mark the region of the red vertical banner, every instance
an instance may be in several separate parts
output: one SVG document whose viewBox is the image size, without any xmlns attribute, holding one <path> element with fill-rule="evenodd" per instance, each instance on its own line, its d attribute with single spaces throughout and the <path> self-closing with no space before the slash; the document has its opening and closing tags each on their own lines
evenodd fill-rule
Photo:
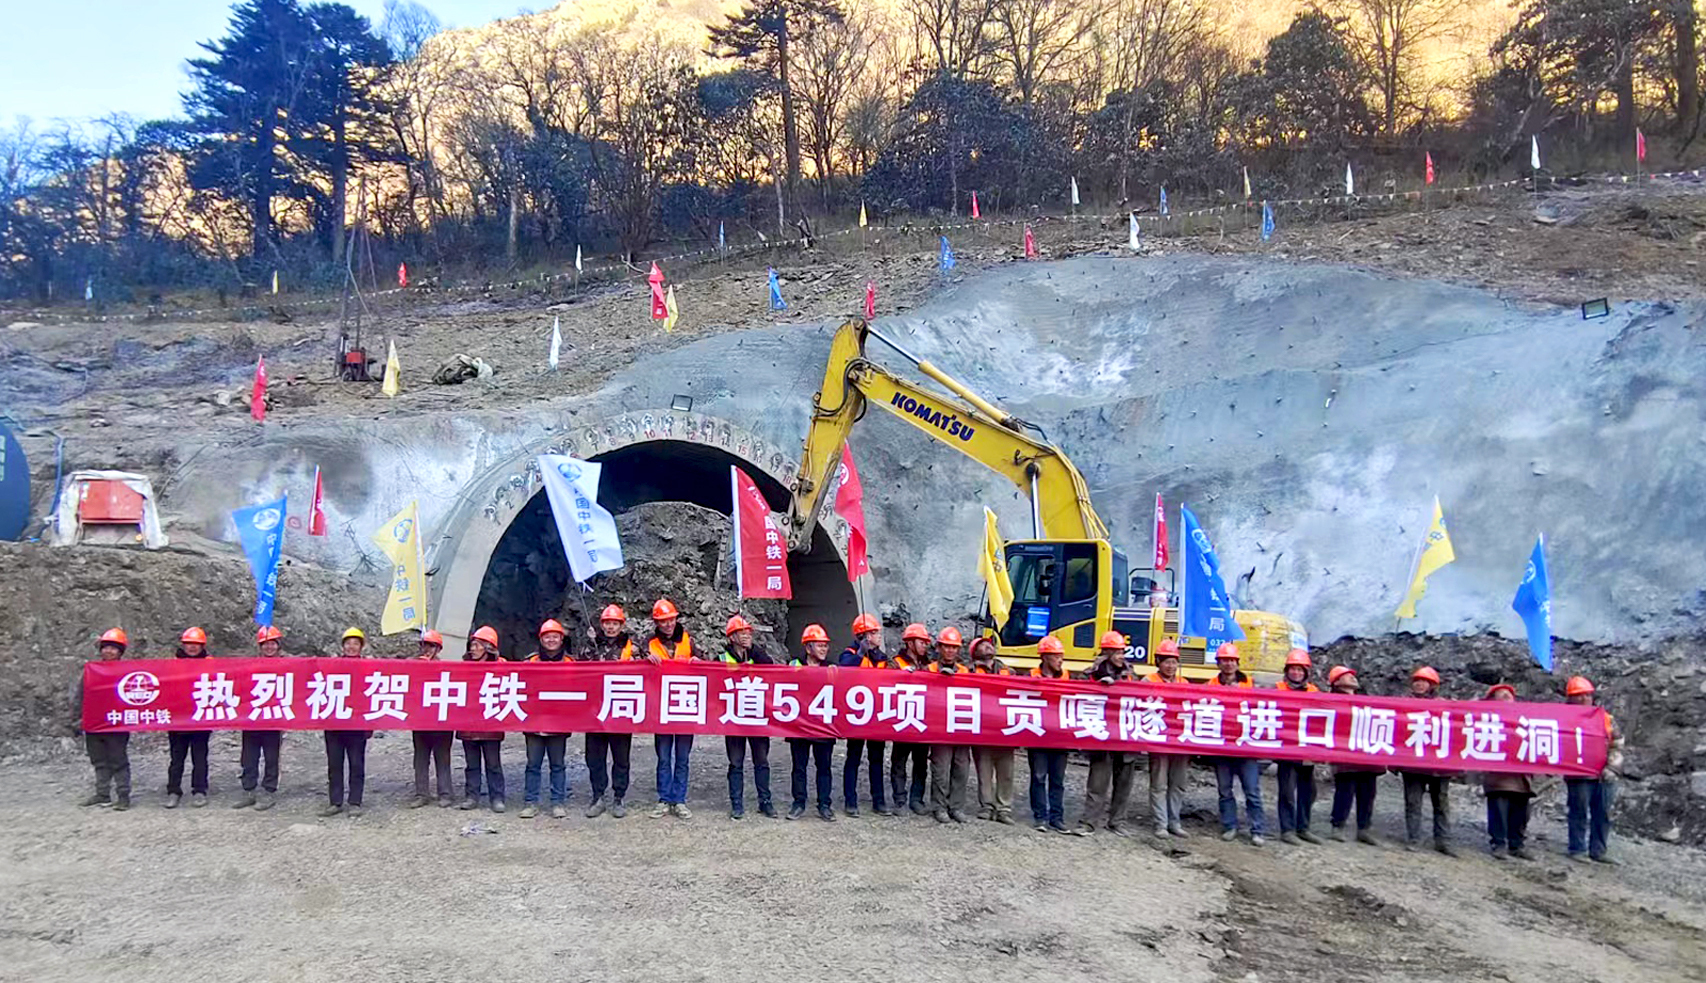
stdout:
<svg viewBox="0 0 1706 983">
<path fill-rule="evenodd" d="M 976 220 L 981 218 L 977 192 L 973 191 L 971 194 L 971 218 Z"/>
<path fill-rule="evenodd" d="M 833 510 L 849 525 L 849 537 L 847 557 L 847 570 L 850 582 L 869 572 L 865 520 L 862 504 L 862 486 L 849 447 L 844 444 L 838 476 L 839 481 Z"/>
<path fill-rule="evenodd" d="M 408 272 L 405 263 L 400 262 L 397 273 L 397 281 L 399 288 L 406 288 L 408 285 Z"/>
<path fill-rule="evenodd" d="M 1638 162 L 1644 162 L 1647 158 L 1647 144 L 1643 132 L 1637 127 L 1636 134 L 1636 154 Z"/>
<path fill-rule="evenodd" d="M 308 532 L 310 536 L 327 536 L 327 526 L 323 508 L 323 487 L 321 471 L 317 465 L 315 472 L 314 487 L 310 510 Z"/>
<path fill-rule="evenodd" d="M 1157 493 L 1155 501 L 1153 567 L 1159 581 L 1159 574 L 1166 569 L 1170 561 L 1169 538 L 1162 495 Z"/>
<path fill-rule="evenodd" d="M 737 466 L 731 466 L 735 563 L 740 596 L 744 598 L 772 598 L 791 599 L 791 585 L 786 559 L 786 546 L 767 502 L 751 478 Z"/>
<path fill-rule="evenodd" d="M 258 359 L 251 394 L 251 418 L 257 422 L 264 422 L 266 414 L 266 395 L 268 379 L 263 356 Z"/>
<path fill-rule="evenodd" d="M 1024 255 L 1026 259 L 1036 258 L 1038 254 L 1034 239 L 1033 230 L 1028 224 L 1024 229 Z"/>
<path fill-rule="evenodd" d="M 664 286 L 664 275 L 655 261 L 648 276 L 651 291 L 652 309 L 652 319 L 657 320 L 666 320 L 668 316 L 668 309 Z"/>
<path fill-rule="evenodd" d="M 867 281 L 864 303 L 864 309 L 865 317 L 867 321 L 874 319 L 875 315 L 876 295 L 876 289 L 874 281 Z"/>
<path fill-rule="evenodd" d="M 1435 167 L 1431 157 L 1431 153 L 1425 152 L 1425 184 L 1431 186 L 1435 181 Z"/>
</svg>

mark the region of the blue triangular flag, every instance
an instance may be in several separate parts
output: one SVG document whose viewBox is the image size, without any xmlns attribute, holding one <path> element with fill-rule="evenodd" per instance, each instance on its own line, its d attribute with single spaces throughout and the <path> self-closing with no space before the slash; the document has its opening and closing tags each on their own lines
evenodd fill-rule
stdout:
<svg viewBox="0 0 1706 983">
<path fill-rule="evenodd" d="M 1531 654 L 1537 664 L 1548 672 L 1553 670 L 1550 588 L 1544 553 L 1544 541 L 1542 536 L 1537 538 L 1523 578 L 1513 599 L 1512 607 L 1524 621 Z"/>
<path fill-rule="evenodd" d="M 953 251 L 947 237 L 944 235 L 940 237 L 940 270 L 945 273 L 952 270 L 955 265 L 955 259 Z"/>
<path fill-rule="evenodd" d="M 1275 230 L 1275 225 L 1273 212 L 1269 203 L 1264 201 L 1262 207 L 1261 237 L 1264 242 L 1270 240 Z"/>
<path fill-rule="evenodd" d="M 718 247 L 720 251 L 726 248 L 725 237 L 724 223 L 719 220 L 718 241 Z"/>
<path fill-rule="evenodd" d="M 1168 196 L 1165 187 L 1161 187 L 1159 197 L 1159 212 L 1162 217 L 1167 217 L 1169 214 Z"/>
<path fill-rule="evenodd" d="M 773 267 L 768 270 L 768 283 L 770 295 L 770 304 L 773 311 L 787 310 L 787 305 L 780 292 L 778 276 Z"/>
</svg>

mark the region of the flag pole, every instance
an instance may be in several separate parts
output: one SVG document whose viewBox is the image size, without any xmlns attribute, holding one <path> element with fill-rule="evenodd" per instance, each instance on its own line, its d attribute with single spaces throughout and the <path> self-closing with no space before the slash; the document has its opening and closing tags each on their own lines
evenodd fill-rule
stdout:
<svg viewBox="0 0 1706 983">
<path fill-rule="evenodd" d="M 1407 597 L 1409 589 L 1413 585 L 1416 572 L 1419 566 L 1419 558 L 1426 540 L 1427 534 L 1425 526 L 1424 533 L 1424 540 L 1416 545 L 1413 555 L 1410 572 L 1405 581 L 1405 597 Z M 1403 617 L 1395 615 L 1394 631 L 1399 630 Z"/>
<path fill-rule="evenodd" d="M 1181 532 L 1180 563 L 1182 569 L 1188 570 L 1188 562 L 1189 538 L 1186 532 L 1186 524 L 1184 516 L 1185 505 L 1182 499 L 1179 505 L 1180 512 L 1179 527 Z M 1188 590 L 1180 589 L 1177 600 L 1178 624 L 1178 638 L 1181 644 L 1186 637 L 1185 601 Z"/>
</svg>

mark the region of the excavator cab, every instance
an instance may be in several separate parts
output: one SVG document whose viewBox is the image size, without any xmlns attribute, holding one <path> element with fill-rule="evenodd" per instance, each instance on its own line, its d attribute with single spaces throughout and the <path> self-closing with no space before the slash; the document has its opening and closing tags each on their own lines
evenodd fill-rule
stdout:
<svg viewBox="0 0 1706 983">
<path fill-rule="evenodd" d="M 1036 661 L 1036 643 L 1050 633 L 1064 642 L 1068 663 L 1088 663 L 1095 658 L 1100 635 L 1112 622 L 1113 608 L 1127 604 L 1128 560 L 1124 553 L 1105 540 L 1018 540 L 1005 543 L 1004 555 L 1014 594 L 1009 617 L 996 631 L 1001 656 L 1025 665 Z"/>
</svg>

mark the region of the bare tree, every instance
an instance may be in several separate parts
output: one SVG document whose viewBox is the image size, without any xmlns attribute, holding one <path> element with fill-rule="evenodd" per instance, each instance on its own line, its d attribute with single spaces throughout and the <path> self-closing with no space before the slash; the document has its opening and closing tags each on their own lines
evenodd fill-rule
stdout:
<svg viewBox="0 0 1706 983">
<path fill-rule="evenodd" d="M 909 0 L 917 59 L 930 71 L 958 78 L 974 76 L 983 69 L 990 56 L 996 0 Z"/>
<path fill-rule="evenodd" d="M 1395 132 L 1402 112 L 1410 100 L 1412 82 L 1420 50 L 1430 42 L 1447 37 L 1462 29 L 1470 0 L 1329 0 L 1328 12 L 1345 18 L 1348 35 L 1358 56 L 1376 81 L 1382 109 L 1382 132 L 1389 136 Z"/>
<path fill-rule="evenodd" d="M 431 227 L 447 216 L 445 195 L 437 164 L 439 114 L 454 75 L 455 54 L 448 38 L 439 37 L 443 26 L 427 8 L 412 0 L 386 0 L 380 31 L 398 61 L 391 76 L 396 109 L 392 116 L 393 133 L 402 155 L 407 183 L 407 216 L 413 230 L 420 230 L 422 223 L 415 204 L 422 195 L 426 196 Z"/>
<path fill-rule="evenodd" d="M 803 38 L 795 58 L 796 87 L 807 111 L 808 148 L 819 182 L 825 208 L 829 208 L 829 196 L 834 167 L 834 155 L 841 141 L 849 95 L 863 76 L 871 46 L 867 28 L 853 16 L 825 24 Z"/>
<path fill-rule="evenodd" d="M 1102 4 L 1097 0 L 996 0 L 992 13 L 995 25 L 994 55 L 1004 67 L 1023 104 L 1031 105 L 1042 83 L 1053 79 L 1084 52 L 1084 43 L 1102 13 Z"/>
</svg>

